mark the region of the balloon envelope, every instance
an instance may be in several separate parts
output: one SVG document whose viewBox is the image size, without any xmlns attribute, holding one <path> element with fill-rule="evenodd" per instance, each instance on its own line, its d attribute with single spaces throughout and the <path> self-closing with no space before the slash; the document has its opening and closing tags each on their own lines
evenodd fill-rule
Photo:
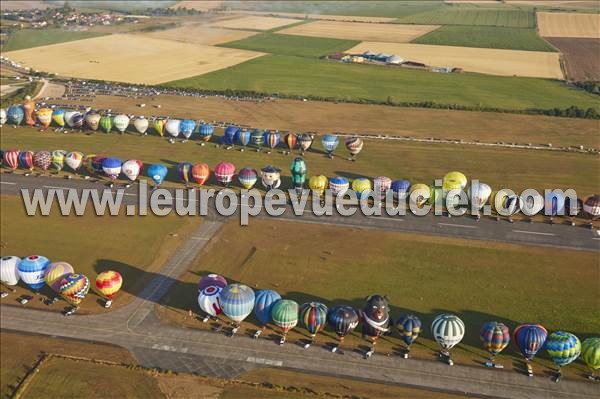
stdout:
<svg viewBox="0 0 600 399">
<path fill-rule="evenodd" d="M 267 145 L 268 146 L 273 149 L 279 145 L 280 139 L 280 133 L 278 132 L 269 131 L 264 133 L 264 141 Z"/>
<path fill-rule="evenodd" d="M 273 323 L 281 329 L 285 333 L 286 333 L 297 325 L 298 321 L 298 305 L 296 301 L 285 299 L 281 299 L 273 304 L 271 311 L 271 316 Z"/>
<path fill-rule="evenodd" d="M 85 155 L 80 152 L 75 151 L 67 154 L 65 158 L 65 162 L 73 171 L 77 172 L 81 166 L 83 161 L 84 156 Z"/>
<path fill-rule="evenodd" d="M 248 286 L 241 284 L 230 284 L 223 288 L 221 295 L 221 306 L 225 315 L 238 324 L 245 319 L 252 311 L 254 306 L 255 296 L 253 290 Z"/>
<path fill-rule="evenodd" d="M 63 169 L 64 165 L 64 161 L 67 154 L 67 152 L 63 150 L 54 150 L 52 153 L 52 165 L 56 171 L 60 171 Z"/>
<path fill-rule="evenodd" d="M 142 134 L 146 133 L 147 130 L 149 125 L 149 121 L 145 118 L 143 117 L 139 117 L 134 120 L 133 124 L 135 128 L 138 132 Z"/>
<path fill-rule="evenodd" d="M 7 114 L 5 109 L 3 108 L 1 108 L 0 111 L 0 126 L 4 125 L 7 121 Z"/>
<path fill-rule="evenodd" d="M 550 357 L 558 367 L 562 367 L 568 365 L 578 358 L 581 353 L 581 342 L 576 336 L 568 332 L 562 331 L 555 331 L 548 336 L 546 343 L 546 349 Z"/>
<path fill-rule="evenodd" d="M 299 188 L 303 187 L 306 179 L 307 169 L 306 163 L 302 157 L 296 157 L 292 162 L 290 168 L 292 180 L 292 184 L 294 188 Z"/>
<path fill-rule="evenodd" d="M 50 263 L 50 262 L 46 257 L 37 255 L 32 255 L 22 259 L 19 263 L 18 268 L 19 275 L 23 282 L 29 286 L 32 290 L 36 291 L 43 287 L 45 283 L 44 276 L 46 270 Z"/>
<path fill-rule="evenodd" d="M 177 171 L 181 181 L 185 183 L 189 183 L 190 178 L 191 174 L 192 164 L 188 162 L 180 162 L 177 167 Z"/>
<path fill-rule="evenodd" d="M 135 181 L 138 177 L 141 172 L 143 165 L 141 161 L 137 160 L 129 160 L 124 162 L 122 166 L 122 171 L 125 176 L 131 181 Z"/>
<path fill-rule="evenodd" d="M 130 119 L 127 115 L 121 114 L 117 115 L 113 118 L 113 124 L 116 129 L 120 132 L 122 133 L 126 130 L 129 125 Z"/>
<path fill-rule="evenodd" d="M 380 176 L 373 179 L 373 191 L 374 191 L 376 195 L 378 195 L 380 199 L 384 199 L 391 186 L 392 180 L 388 177 L 382 176 Z"/>
<path fill-rule="evenodd" d="M 32 151 L 21 151 L 18 155 L 18 163 L 20 168 L 28 170 L 33 170 L 34 166 L 33 158 L 34 154 Z"/>
<path fill-rule="evenodd" d="M 85 115 L 85 121 L 87 125 L 91 130 L 96 131 L 100 126 L 101 115 L 97 113 L 93 112 L 91 112 Z"/>
<path fill-rule="evenodd" d="M 220 303 L 220 295 L 222 291 L 222 288 L 217 286 L 207 286 L 200 291 L 198 297 L 198 302 L 200 309 L 209 315 L 215 317 L 222 313 L 222 309 Z"/>
<path fill-rule="evenodd" d="M 401 315 L 396 324 L 397 329 L 403 342 L 409 347 L 418 337 L 422 330 L 422 325 L 421 320 L 416 316 L 411 314 Z"/>
<path fill-rule="evenodd" d="M 232 180 L 233 176 L 235 172 L 235 165 L 229 162 L 219 162 L 215 167 L 214 171 L 217 182 L 223 185 L 229 184 Z"/>
<path fill-rule="evenodd" d="M 112 119 L 109 115 L 106 115 L 102 116 L 99 123 L 101 128 L 105 133 L 109 133 L 111 131 L 113 124 Z"/>
<path fill-rule="evenodd" d="M 57 282 L 64 276 L 70 273 L 74 273 L 73 267 L 67 262 L 60 261 L 58 262 L 54 262 L 49 265 L 46 270 L 44 276 L 45 283 L 53 290 L 58 293 L 59 289 Z"/>
<path fill-rule="evenodd" d="M 330 309 L 327 315 L 327 322 L 331 329 L 336 333 L 339 338 L 343 338 L 351 332 L 358 326 L 359 318 L 358 314 L 354 308 L 350 306 L 337 306 L 331 309 Z"/>
<path fill-rule="evenodd" d="M 229 125 L 224 131 L 224 135 L 222 138 L 222 144 L 229 145 L 233 145 L 238 131 L 241 129 L 236 126 L 232 125 Z"/>
<path fill-rule="evenodd" d="M 272 321 L 271 314 L 271 310 L 274 303 L 281 299 L 281 296 L 276 292 L 272 290 L 260 290 L 256 292 L 254 311 L 256 317 L 261 325 L 265 325 Z"/>
<path fill-rule="evenodd" d="M 311 302 L 309 303 L 305 303 L 300 307 L 299 312 L 299 317 L 303 325 L 311 335 L 314 335 L 325 328 L 327 321 L 327 316 L 328 310 L 327 306 L 321 303 L 317 302 Z"/>
<path fill-rule="evenodd" d="M 52 120 L 60 127 L 64 127 L 65 123 L 65 119 L 64 118 L 65 114 L 65 110 L 58 108 L 53 111 L 52 116 Z"/>
<path fill-rule="evenodd" d="M 36 113 L 37 118 L 40 124 L 45 128 L 49 127 L 52 121 L 52 113 L 53 113 L 52 109 L 48 108 L 40 108 Z"/>
<path fill-rule="evenodd" d="M 153 164 L 148 167 L 147 173 L 149 177 L 153 180 L 156 185 L 160 185 L 163 181 L 166 176 L 168 171 L 166 167 L 167 166 L 165 166 L 161 164 Z"/>
<path fill-rule="evenodd" d="M 52 156 L 50 152 L 46 151 L 40 151 L 36 153 L 35 153 L 33 158 L 34 164 L 37 167 L 45 171 L 49 168 L 52 162 Z"/>
<path fill-rule="evenodd" d="M 123 280 L 121 275 L 118 271 L 108 270 L 102 272 L 97 275 L 95 282 L 95 287 L 97 292 L 104 297 L 110 300 L 114 298 L 122 286 Z"/>
<path fill-rule="evenodd" d="M 329 180 L 329 188 L 331 191 L 332 195 L 336 196 L 338 195 L 342 195 L 348 190 L 350 185 L 348 179 L 347 179 L 343 177 L 337 176 L 330 179 Z"/>
<path fill-rule="evenodd" d="M 284 140 L 287 146 L 290 151 L 294 149 L 297 145 L 297 137 L 296 135 L 292 133 L 288 133 L 285 137 Z"/>
<path fill-rule="evenodd" d="M 192 166 L 191 173 L 193 179 L 197 184 L 202 185 L 207 181 L 210 176 L 210 169 L 208 165 L 204 163 L 199 163 Z"/>
<path fill-rule="evenodd" d="M 0 281 L 5 284 L 9 286 L 13 286 L 19 283 L 20 278 L 18 268 L 21 258 L 14 256 L 3 256 L 0 260 Z"/>
<path fill-rule="evenodd" d="M 399 179 L 401 180 L 396 180 L 392 182 L 390 188 L 392 191 L 394 198 L 402 201 L 406 199 L 409 193 L 410 187 L 410 182 L 406 179 Z"/>
<path fill-rule="evenodd" d="M 248 190 L 252 188 L 255 184 L 258 178 L 258 175 L 255 169 L 249 167 L 245 167 L 239 171 L 238 176 L 238 180 L 243 187 Z"/>
<path fill-rule="evenodd" d="M 312 176 L 309 180 L 309 181 L 308 185 L 310 190 L 315 191 L 317 192 L 319 196 L 323 195 L 324 192 L 327 187 L 328 183 L 328 178 L 322 175 L 318 175 L 320 176 Z"/>
<path fill-rule="evenodd" d="M 307 133 L 303 133 L 298 136 L 298 144 L 301 149 L 303 152 L 308 150 L 311 146 L 313 142 L 313 136 Z"/>
<path fill-rule="evenodd" d="M 180 126 L 180 133 L 187 139 L 189 139 L 193 133 L 196 127 L 196 122 L 192 120 L 188 119 L 185 119 L 181 121 Z"/>
<path fill-rule="evenodd" d="M 496 355 L 502 351 L 510 342 L 510 333 L 508 327 L 502 323 L 494 321 L 483 324 L 480 332 L 480 339 L 485 349 L 493 355 Z"/>
<path fill-rule="evenodd" d="M 322 141 L 323 148 L 324 148 L 326 152 L 331 153 L 336 149 L 339 143 L 339 139 L 337 135 L 329 134 L 327 134 L 323 136 Z"/>
<path fill-rule="evenodd" d="M 434 320 L 431 326 L 431 330 L 434 337 L 443 350 L 449 350 L 460 342 L 464 336 L 465 330 L 465 326 L 462 320 L 455 315 L 451 314 L 439 314 Z"/>
<path fill-rule="evenodd" d="M 590 369 L 595 370 L 600 369 L 600 337 L 592 337 L 584 340 L 581 346 L 581 359 Z"/>
<path fill-rule="evenodd" d="M 13 150 L 8 150 L 4 152 L 3 156 L 3 160 L 6 165 L 10 167 L 9 168 L 14 170 L 18 168 L 19 164 L 19 151 L 15 149 L 11 149 Z"/>
<path fill-rule="evenodd" d="M 369 179 L 361 177 L 354 180 L 353 179 L 352 185 L 352 189 L 356 194 L 358 198 L 360 198 L 364 195 L 367 195 L 372 189 L 371 181 Z"/>
<path fill-rule="evenodd" d="M 173 137 L 177 137 L 179 135 L 180 131 L 180 127 L 181 121 L 178 119 L 168 119 L 165 125 L 165 129 L 169 135 Z"/>
<path fill-rule="evenodd" d="M 80 303 L 85 297 L 89 290 L 90 286 L 89 280 L 86 276 L 81 274 L 69 273 L 61 278 L 57 284 L 59 285 L 59 292 L 62 297 L 69 302 L 76 305 Z"/>
<path fill-rule="evenodd" d="M 223 276 L 216 274 L 209 274 L 200 278 L 198 286 L 198 291 L 200 292 L 205 288 L 209 286 L 215 286 L 221 288 L 223 288 L 228 285 L 226 280 Z"/>
<path fill-rule="evenodd" d="M 352 156 L 355 156 L 362 151 L 364 143 L 362 139 L 358 137 L 350 137 L 345 140 L 346 149 L 347 148 L 349 152 Z"/>
<path fill-rule="evenodd" d="M 202 141 L 209 141 L 212 136 L 214 133 L 214 129 L 213 125 L 209 124 L 202 124 L 199 129 L 199 134 Z"/>
<path fill-rule="evenodd" d="M 249 144 L 252 136 L 252 132 L 246 129 L 242 129 L 237 132 L 236 141 L 239 144 L 245 147 Z"/>
<path fill-rule="evenodd" d="M 24 111 L 21 105 L 13 105 L 8 108 L 7 113 L 7 119 L 8 123 L 16 125 L 20 125 L 23 120 L 24 116 Z"/>
<path fill-rule="evenodd" d="M 515 343 L 522 354 L 527 360 L 532 360 L 538 352 L 544 345 L 547 337 L 547 332 L 545 328 L 538 324 L 522 324 L 515 329 L 513 333 Z"/>
<path fill-rule="evenodd" d="M 110 157 L 106 158 L 102 161 L 102 168 L 105 174 L 112 180 L 116 180 L 121 172 L 122 166 L 122 161 L 117 158 Z"/>
</svg>

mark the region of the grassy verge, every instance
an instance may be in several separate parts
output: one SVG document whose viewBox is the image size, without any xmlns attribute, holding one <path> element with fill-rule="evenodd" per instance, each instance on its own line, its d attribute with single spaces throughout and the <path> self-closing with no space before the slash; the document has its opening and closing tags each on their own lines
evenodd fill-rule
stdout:
<svg viewBox="0 0 600 399">
<path fill-rule="evenodd" d="M 537 31 L 533 28 L 518 28 L 486 26 L 475 26 L 445 25 L 431 32 L 412 41 L 412 43 L 422 44 L 488 48 L 553 52 L 557 50 L 538 36 Z"/>
<path fill-rule="evenodd" d="M 60 29 L 50 28 L 52 29 L 28 29 L 18 30 L 11 33 L 8 40 L 1 50 L 5 52 L 37 47 L 66 42 L 67 42 L 96 37 L 105 35 L 101 33 L 82 31 L 68 31 Z"/>
<path fill-rule="evenodd" d="M 266 288 L 278 291 L 281 295 L 299 302 L 320 301 L 329 306 L 344 303 L 363 308 L 366 296 L 374 293 L 387 294 L 390 298 L 392 319 L 406 312 L 416 313 L 423 321 L 424 331 L 413 351 L 415 356 L 432 359 L 437 346 L 428 329 L 435 315 L 444 312 L 455 312 L 465 321 L 467 335 L 454 353 L 460 363 L 472 365 L 486 360 L 479 339 L 479 329 L 484 322 L 496 320 L 506 323 L 512 329 L 521 322 L 539 322 L 551 330 L 564 328 L 585 339 L 600 329 L 600 321 L 595 316 L 599 271 L 596 253 L 456 239 L 268 220 L 253 220 L 248 227 L 240 228 L 234 223 L 227 224 L 212 241 L 208 250 L 198 256 L 193 266 L 162 301 L 169 309 L 161 312 L 161 317 L 196 328 L 205 328 L 204 324 L 194 320 L 183 321 L 187 309 L 197 309 L 195 294 L 198 278 L 208 272 L 222 273 L 229 281 L 240 281 L 255 289 Z M 392 337 L 386 337 L 378 343 L 378 352 L 392 352 L 401 345 L 395 333 Z M 499 358 L 510 370 L 520 357 L 513 343 Z M 368 345 L 357 330 L 345 343 L 348 351 Z M 300 325 L 287 337 L 290 344 L 308 337 L 308 333 Z M 250 316 L 243 324 L 241 332 L 252 333 L 256 328 L 254 316 Z M 327 330 L 319 338 L 320 344 L 336 341 L 333 333 Z M 270 326 L 264 334 L 265 339 L 277 339 L 279 333 Z M 538 364 L 551 367 L 547 354 L 540 352 Z M 573 373 L 582 371 L 584 366 L 580 363 L 567 368 Z M 577 292 L 577 295 L 560 295 L 565 292 Z M 560 296 L 560 308 L 555 305 Z"/>
<path fill-rule="evenodd" d="M 231 42 L 220 44 L 219 46 L 284 55 L 291 55 L 305 57 L 319 57 L 337 52 L 341 52 L 357 45 L 359 41 L 309 37 L 279 34 L 273 33 L 264 33 L 255 36 Z"/>
<path fill-rule="evenodd" d="M 439 104 L 452 104 L 476 108 L 497 108 L 513 110 L 564 108 L 574 105 L 585 108 L 590 107 L 600 111 L 600 99 L 592 94 L 573 89 L 560 82 L 543 79 L 491 76 L 465 73 L 461 74 L 440 74 L 411 70 L 365 65 L 353 65 L 308 58 L 280 55 L 267 55 L 226 69 L 203 75 L 167 83 L 169 87 L 220 90 L 233 89 L 301 96 L 336 99 L 343 101 L 365 102 L 374 101 L 395 103 L 418 102 L 433 102 Z"/>
</svg>

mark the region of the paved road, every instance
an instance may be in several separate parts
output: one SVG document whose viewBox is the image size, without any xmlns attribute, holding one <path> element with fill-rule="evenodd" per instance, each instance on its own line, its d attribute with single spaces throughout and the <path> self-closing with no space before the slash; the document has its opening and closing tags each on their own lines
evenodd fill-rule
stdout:
<svg viewBox="0 0 600 399">
<path fill-rule="evenodd" d="M 498 221 L 484 217 L 478 222 L 469 216 L 448 218 L 443 216 L 428 215 L 420 217 L 409 214 L 402 216 L 389 216 L 384 213 L 382 216 L 366 216 L 359 212 L 351 217 L 341 216 L 334 207 L 332 216 L 316 216 L 310 204 L 300 216 L 295 215 L 291 206 L 287 207 L 285 213 L 279 217 L 286 220 L 294 220 L 310 223 L 328 224 L 366 228 L 374 228 L 387 230 L 456 237 L 470 239 L 496 241 L 532 245 L 537 245 L 584 250 L 600 251 L 600 235 L 598 230 L 564 224 L 530 223 L 520 221 L 513 223 L 503 220 Z M 0 189 L 2 194 L 19 194 L 22 187 L 30 190 L 41 188 L 45 190 L 74 188 L 78 190 L 87 189 L 105 189 L 104 183 L 83 180 L 42 177 L 28 177 L 18 174 L 2 174 Z M 139 203 L 137 185 L 126 189 L 123 204 L 133 206 Z M 214 210 L 214 200 L 209 202 L 209 214 L 213 219 L 222 221 L 227 218 L 217 216 Z M 230 218 L 239 218 L 239 213 L 244 205 L 237 204 L 236 212 Z M 269 217 L 263 207 L 257 217 Z M 557 221 L 564 222 L 560 217 Z M 172 195 L 177 199 L 177 194 Z"/>
</svg>

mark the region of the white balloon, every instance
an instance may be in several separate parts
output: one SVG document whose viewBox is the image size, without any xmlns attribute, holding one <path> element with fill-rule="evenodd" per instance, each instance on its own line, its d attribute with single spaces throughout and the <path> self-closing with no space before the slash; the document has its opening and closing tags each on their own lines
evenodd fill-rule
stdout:
<svg viewBox="0 0 600 399">
<path fill-rule="evenodd" d="M 134 120 L 133 124 L 136 129 L 139 133 L 144 134 L 148 128 L 149 123 L 147 119 L 143 117 L 139 117 Z"/>
<path fill-rule="evenodd" d="M 1 258 L 0 263 L 0 281 L 7 285 L 12 286 L 16 285 L 19 282 L 20 278 L 18 270 L 18 266 L 20 262 L 20 258 L 15 256 L 6 256 Z"/>
<path fill-rule="evenodd" d="M 211 316 L 217 316 L 222 313 L 220 302 L 220 295 L 222 288 L 215 286 L 208 286 L 203 289 L 200 293 L 198 297 L 198 302 L 199 306 L 203 311 Z"/>
<path fill-rule="evenodd" d="M 7 119 L 7 115 L 6 110 L 2 108 L 1 110 L 0 108 L 0 126 L 4 125 L 6 123 Z"/>
<path fill-rule="evenodd" d="M 113 119 L 113 124 L 117 130 L 121 132 L 122 133 L 126 130 L 129 124 L 130 120 L 127 116 L 123 114 L 118 114 L 120 115 L 116 115 Z"/>
<path fill-rule="evenodd" d="M 484 183 L 472 183 L 468 191 L 468 195 L 471 200 L 473 205 L 478 209 L 481 209 L 487 202 L 491 194 L 492 190 L 490 186 Z"/>
<path fill-rule="evenodd" d="M 140 166 L 137 160 L 129 160 L 122 164 L 122 171 L 129 180 L 134 181 L 136 180 L 140 173 Z"/>
<path fill-rule="evenodd" d="M 174 137 L 178 137 L 180 130 L 180 125 L 181 121 L 177 119 L 170 119 L 166 122 L 165 129 L 168 134 Z"/>
</svg>

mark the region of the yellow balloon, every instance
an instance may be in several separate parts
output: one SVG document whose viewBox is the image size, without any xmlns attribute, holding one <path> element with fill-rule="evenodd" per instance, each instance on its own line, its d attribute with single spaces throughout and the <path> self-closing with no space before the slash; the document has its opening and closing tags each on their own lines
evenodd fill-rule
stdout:
<svg viewBox="0 0 600 399">
<path fill-rule="evenodd" d="M 318 176 L 312 176 L 309 180 L 308 185 L 310 190 L 318 191 L 320 197 L 324 192 L 327 187 L 328 183 L 328 180 L 326 176 L 320 175 Z"/>
<path fill-rule="evenodd" d="M 409 194 L 409 200 L 414 201 L 419 208 L 423 207 L 427 202 L 431 196 L 431 192 L 430 187 L 425 184 L 421 183 L 416 184 L 412 185 Z"/>
</svg>

